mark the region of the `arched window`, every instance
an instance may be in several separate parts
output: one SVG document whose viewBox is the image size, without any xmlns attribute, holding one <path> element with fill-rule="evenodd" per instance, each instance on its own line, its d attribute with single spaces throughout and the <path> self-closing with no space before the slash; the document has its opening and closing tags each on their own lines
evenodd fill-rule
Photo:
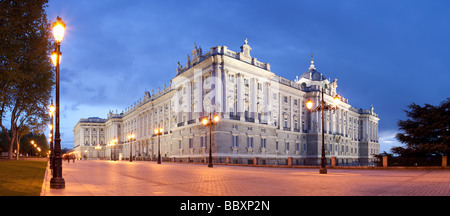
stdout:
<svg viewBox="0 0 450 216">
<path fill-rule="evenodd" d="M 288 121 L 289 117 L 289 114 L 288 113 L 284 113 L 283 116 L 284 123 L 283 127 L 285 128 L 289 128 L 289 119 Z"/>
<path fill-rule="evenodd" d="M 299 119 L 298 115 L 294 115 L 294 129 L 299 129 L 299 127 L 298 123 Z"/>
</svg>

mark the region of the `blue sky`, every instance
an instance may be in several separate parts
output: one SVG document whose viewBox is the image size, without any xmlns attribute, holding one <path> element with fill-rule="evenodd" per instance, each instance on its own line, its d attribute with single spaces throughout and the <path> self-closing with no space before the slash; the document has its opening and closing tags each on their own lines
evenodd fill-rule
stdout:
<svg viewBox="0 0 450 216">
<path fill-rule="evenodd" d="M 195 43 L 205 51 L 215 46 L 228 46 L 230 50 L 239 51 L 246 37 L 252 49 L 252 56 L 263 62 L 270 62 L 273 73 L 292 80 L 309 69 L 310 53 L 314 53 L 315 67 L 328 78 L 338 78 L 338 93 L 349 99 L 349 103 L 356 108 L 369 109 L 372 104 L 380 117 L 379 128 L 381 152 L 390 150 L 391 146 L 399 146 L 394 137 L 398 131 L 397 121 L 406 118 L 404 111 L 411 102 L 421 105 L 425 103 L 436 105 L 450 96 L 447 84 L 450 79 L 450 30 L 449 19 L 450 1 L 415 1 L 359 0 L 235 1 L 209 1 L 89 0 L 50 0 L 47 10 L 48 19 L 54 21 L 59 15 L 67 25 L 65 38 L 61 46 L 62 56 L 61 71 L 61 119 L 62 147 L 73 148 L 73 129 L 79 119 L 95 116 L 105 118 L 109 110 L 123 110 L 143 96 L 145 90 L 151 91 L 166 84 L 176 75 L 177 61 L 185 66 L 187 54 L 191 52 Z"/>
</svg>

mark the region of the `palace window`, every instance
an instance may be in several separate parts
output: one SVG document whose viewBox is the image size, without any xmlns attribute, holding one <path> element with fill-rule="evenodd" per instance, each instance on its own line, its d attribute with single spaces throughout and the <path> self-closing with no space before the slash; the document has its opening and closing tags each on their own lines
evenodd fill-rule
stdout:
<svg viewBox="0 0 450 216">
<path fill-rule="evenodd" d="M 261 138 L 261 148 L 266 148 L 266 138 Z"/>
<path fill-rule="evenodd" d="M 253 148 L 253 137 L 248 137 L 247 140 L 247 147 L 249 148 Z"/>
<path fill-rule="evenodd" d="M 200 146 L 201 148 L 205 148 L 205 143 L 206 137 L 205 136 L 201 136 L 200 139 Z"/>
<path fill-rule="evenodd" d="M 229 75 L 229 80 L 230 82 L 234 82 L 234 75 L 230 74 Z"/>
<path fill-rule="evenodd" d="M 235 148 L 239 147 L 238 138 L 238 136 L 236 135 L 234 136 L 233 137 L 233 147 L 237 147 Z"/>
</svg>

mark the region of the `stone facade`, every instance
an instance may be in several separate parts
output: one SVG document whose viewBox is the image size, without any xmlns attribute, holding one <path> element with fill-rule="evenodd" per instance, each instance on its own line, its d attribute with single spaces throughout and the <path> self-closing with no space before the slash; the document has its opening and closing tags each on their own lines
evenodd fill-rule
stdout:
<svg viewBox="0 0 450 216">
<path fill-rule="evenodd" d="M 322 86 L 324 90 L 324 102 L 333 105 L 333 98 L 337 92 L 337 78 L 332 81 L 316 70 L 312 59 L 310 68 L 299 77 L 292 81 L 276 75 L 270 70 L 270 64 L 260 62 L 250 54 L 251 49 L 246 40 L 240 52 L 231 51 L 225 46 L 212 47 L 209 52 L 203 54 L 201 47 L 194 46 L 185 66 L 178 63 L 175 76 L 168 85 L 156 92 L 145 92 L 143 97 L 120 113 L 110 111 L 106 119 L 96 118 L 81 119 L 74 128 L 75 140 L 74 149 L 79 158 L 130 158 L 130 143 L 132 156 L 141 159 L 153 159 L 157 157 L 159 138 L 161 145 L 161 155 L 165 160 L 178 161 L 205 162 L 209 156 L 210 130 L 201 124 L 201 119 L 211 113 L 219 115 L 221 119 L 219 123 L 212 126 L 212 150 L 214 163 L 230 163 L 287 164 L 289 159 L 292 164 L 320 164 L 322 137 L 321 112 L 311 112 L 306 107 L 306 101 L 311 100 L 315 106 L 320 104 Z M 341 97 L 336 109 L 324 111 L 324 127 L 326 156 L 329 164 L 332 157 L 336 157 L 336 164 L 366 164 L 370 162 L 373 154 L 379 154 L 378 129 L 378 116 L 373 111 L 373 106 L 369 110 L 357 109 L 351 106 L 346 98 Z M 164 127 L 164 133 L 159 137 L 154 135 L 154 128 Z M 136 134 L 136 140 L 130 142 L 127 138 L 130 133 Z M 106 145 L 117 138 L 117 145 L 113 147 Z"/>
</svg>

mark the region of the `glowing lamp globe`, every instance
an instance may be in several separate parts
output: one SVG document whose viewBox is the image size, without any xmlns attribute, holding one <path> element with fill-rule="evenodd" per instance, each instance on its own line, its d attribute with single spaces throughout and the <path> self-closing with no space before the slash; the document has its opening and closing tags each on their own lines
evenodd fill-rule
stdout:
<svg viewBox="0 0 450 216">
<path fill-rule="evenodd" d="M 313 102 L 310 100 L 309 99 L 306 103 L 307 108 L 310 110 L 311 110 L 313 106 Z"/>
<path fill-rule="evenodd" d="M 207 125 L 208 123 L 208 119 L 206 118 L 205 117 L 202 121 L 203 126 L 204 125 Z"/>
<path fill-rule="evenodd" d="M 53 34 L 55 39 L 58 43 L 62 41 L 64 37 L 65 28 L 66 26 L 65 24 L 60 17 L 57 17 L 57 21 L 54 23 L 53 24 Z"/>
<path fill-rule="evenodd" d="M 337 94 L 334 98 L 334 102 L 336 106 L 339 104 L 340 99 L 338 95 Z"/>
<path fill-rule="evenodd" d="M 58 55 L 56 51 L 52 52 L 51 58 L 52 62 L 54 65 L 55 66 L 57 66 L 57 61 L 56 63 L 57 57 Z M 61 56 L 62 56 L 60 53 L 59 58 L 59 63 L 61 63 Z"/>
<path fill-rule="evenodd" d="M 219 122 L 220 118 L 217 114 L 215 117 L 214 115 L 214 121 L 215 123 Z"/>
</svg>

